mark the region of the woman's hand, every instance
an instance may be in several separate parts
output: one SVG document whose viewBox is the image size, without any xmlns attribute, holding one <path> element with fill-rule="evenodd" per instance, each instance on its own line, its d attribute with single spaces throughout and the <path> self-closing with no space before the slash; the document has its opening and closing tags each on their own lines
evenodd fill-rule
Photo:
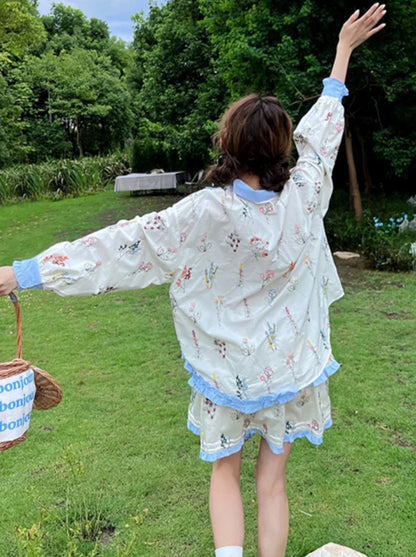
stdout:
<svg viewBox="0 0 416 557">
<path fill-rule="evenodd" d="M 354 49 L 385 27 L 385 24 L 379 24 L 380 20 L 386 13 L 385 4 L 380 5 L 376 3 L 361 17 L 359 17 L 359 9 L 343 24 L 339 36 L 339 40 L 336 51 L 336 55 L 330 77 L 334 78 L 342 82 L 345 82 L 350 57 Z"/>
<path fill-rule="evenodd" d="M 17 288 L 18 284 L 12 267 L 6 266 L 4 267 L 0 267 L 0 296 L 4 296 L 8 294 Z"/>
<path fill-rule="evenodd" d="M 361 17 L 359 17 L 359 10 L 353 13 L 349 19 L 344 24 L 341 29 L 339 36 L 339 45 L 341 45 L 353 50 L 372 36 L 385 27 L 384 23 L 378 25 L 379 22 L 386 13 L 385 4 L 380 5 L 376 3 Z"/>
</svg>

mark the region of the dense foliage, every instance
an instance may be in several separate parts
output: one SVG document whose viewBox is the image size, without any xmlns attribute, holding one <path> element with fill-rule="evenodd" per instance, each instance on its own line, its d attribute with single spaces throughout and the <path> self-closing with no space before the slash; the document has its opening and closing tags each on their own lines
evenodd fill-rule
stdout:
<svg viewBox="0 0 416 557">
<path fill-rule="evenodd" d="M 87 155 L 103 155 L 132 145 L 132 167 L 139 172 L 153 168 L 197 170 L 212 160 L 211 139 L 218 118 L 229 103 L 239 96 L 254 90 L 278 95 L 296 121 L 305 112 L 319 93 L 321 80 L 330 70 L 340 23 L 359 5 L 342 0 L 323 2 L 316 0 L 169 0 L 161 5 L 151 4 L 147 16 L 134 14 L 135 34 L 131 45 L 110 36 L 106 23 L 97 19 L 88 19 L 80 10 L 54 3 L 49 16 L 38 16 L 35 0 L 1 0 L 0 15 L 3 23 L 0 34 L 0 166 L 39 162 L 53 158 L 75 158 Z M 392 189 L 412 192 L 416 171 L 416 39 L 413 31 L 416 25 L 416 4 L 392 0 L 388 4 L 387 28 L 354 54 L 348 79 L 350 94 L 345 101 L 348 130 L 346 137 L 354 155 L 347 166 L 343 150 L 336 168 L 337 185 L 352 183 L 355 169 L 361 189 L 368 198 L 374 190 L 388 194 Z"/>
<path fill-rule="evenodd" d="M 238 97 L 254 90 L 278 95 L 296 121 L 311 106 L 311 102 L 319 94 L 321 81 L 330 71 L 340 25 L 358 5 L 341 0 L 329 3 L 316 0 L 294 0 L 289 3 L 282 0 L 172 0 L 163 7 L 153 7 L 147 20 L 138 19 L 134 44 L 136 63 L 141 75 L 136 82 L 137 97 L 147 121 L 146 130 L 156 125 L 164 126 L 164 148 L 186 160 L 189 147 L 208 158 L 207 133 L 215 129 L 215 121 L 229 103 Z M 354 54 L 348 78 L 350 94 L 345 103 L 348 128 L 356 167 L 348 173 L 343 152 L 337 170 L 345 184 L 349 179 L 355 169 L 367 197 L 375 190 L 387 191 L 391 187 L 411 190 L 416 172 L 415 110 L 416 90 L 416 40 L 412 30 L 416 23 L 416 4 L 405 5 L 399 0 L 392 0 L 388 6 L 387 28 Z M 208 39 L 210 47 L 202 46 Z"/>
<path fill-rule="evenodd" d="M 139 155 L 133 162 L 133 167 L 138 168 L 140 164 L 140 154 L 144 146 L 150 163 L 144 166 L 156 166 L 154 158 L 159 158 L 159 163 L 164 169 L 180 166 L 193 171 L 206 164 L 209 158 L 210 137 L 215 130 L 215 123 L 227 101 L 227 91 L 224 81 L 212 68 L 213 51 L 198 2 L 194 0 L 172 0 L 159 8 L 152 5 L 148 18 L 136 17 L 136 28 L 133 45 L 135 60 L 135 70 L 131 77 L 132 86 L 136 93 L 136 106 L 138 115 L 136 149 Z"/>
<path fill-rule="evenodd" d="M 40 18 L 30 0 L 7 0 L 1 7 L 9 7 L 8 16 L 11 22 L 0 33 L 1 52 L 0 65 L 0 166 L 18 162 L 36 162 L 51 158 L 68 157 L 107 153 L 124 146 L 126 140 L 131 136 L 133 120 L 132 95 L 126 83 L 125 70 L 132 55 L 123 42 L 109 36 L 108 27 L 104 22 L 96 19 L 88 20 L 81 11 L 61 5 L 53 5 L 50 15 Z"/>
</svg>

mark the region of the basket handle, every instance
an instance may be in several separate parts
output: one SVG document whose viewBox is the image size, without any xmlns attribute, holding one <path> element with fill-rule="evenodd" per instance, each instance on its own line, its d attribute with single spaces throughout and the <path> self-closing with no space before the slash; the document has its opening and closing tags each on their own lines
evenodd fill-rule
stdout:
<svg viewBox="0 0 416 557">
<path fill-rule="evenodd" d="M 17 329 L 16 352 L 16 358 L 21 360 L 22 356 L 22 330 L 21 315 L 20 306 L 17 297 L 13 291 L 9 295 L 11 301 L 14 305 L 16 317 Z"/>
</svg>

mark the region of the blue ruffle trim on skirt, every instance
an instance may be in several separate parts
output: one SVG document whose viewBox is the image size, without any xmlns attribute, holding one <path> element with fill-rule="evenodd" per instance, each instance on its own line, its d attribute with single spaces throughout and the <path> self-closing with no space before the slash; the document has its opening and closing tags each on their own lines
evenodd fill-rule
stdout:
<svg viewBox="0 0 416 557">
<path fill-rule="evenodd" d="M 208 453 L 204 451 L 200 450 L 200 459 L 209 462 L 213 462 L 222 458 L 224 458 L 240 451 L 244 444 L 245 440 L 251 438 L 257 433 L 263 436 L 261 431 L 257 430 L 248 430 L 240 442 L 232 447 L 223 449 L 214 453 Z M 313 445 L 320 445 L 323 441 L 322 437 L 316 436 L 307 431 L 299 431 L 293 434 L 287 434 L 284 436 L 283 443 L 293 443 L 296 439 L 307 438 Z M 283 453 L 283 447 L 278 447 L 272 444 L 265 438 L 271 451 L 275 454 L 279 454 Z M 188 420 L 187 427 L 193 433 L 200 436 L 200 430 L 191 423 Z M 324 424 L 324 431 L 331 427 L 333 422 L 330 420 Z"/>
<path fill-rule="evenodd" d="M 191 376 L 188 382 L 190 386 L 210 400 L 220 406 L 226 406 L 247 414 L 253 413 L 276 404 L 284 404 L 288 402 L 299 395 L 299 391 L 294 392 L 278 393 L 271 395 L 264 396 L 254 400 L 244 400 L 222 392 L 212 386 L 199 375 L 186 359 L 184 366 Z M 318 386 L 323 383 L 340 368 L 340 364 L 334 360 L 330 364 L 326 366 L 321 374 L 311 385 Z"/>
</svg>

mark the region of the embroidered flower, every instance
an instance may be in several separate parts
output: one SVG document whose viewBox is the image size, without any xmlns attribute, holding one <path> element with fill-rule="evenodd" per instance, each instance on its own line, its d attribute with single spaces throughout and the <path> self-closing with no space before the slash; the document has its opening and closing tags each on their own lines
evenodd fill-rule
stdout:
<svg viewBox="0 0 416 557">
<path fill-rule="evenodd" d="M 152 269 L 153 266 L 151 262 L 147 262 L 142 261 L 139 266 L 138 269 L 138 271 L 147 273 L 148 272 Z"/>
<path fill-rule="evenodd" d="M 148 215 L 148 219 L 145 223 L 143 228 L 146 230 L 164 230 L 166 229 L 166 225 L 163 220 L 161 216 L 157 214 L 153 214 L 155 215 Z"/>
<path fill-rule="evenodd" d="M 288 307 L 285 307 L 285 309 L 286 315 L 290 322 L 294 330 L 295 334 L 299 334 L 299 333 L 295 320 L 292 315 Z"/>
<path fill-rule="evenodd" d="M 217 317 L 218 325 L 221 326 L 222 318 L 222 313 L 224 305 L 224 296 L 219 295 L 218 297 L 214 299 L 214 303 L 216 307 L 216 313 Z"/>
<path fill-rule="evenodd" d="M 199 320 L 201 316 L 200 312 L 197 310 L 196 303 L 192 301 L 188 309 L 188 314 L 191 319 L 194 323 L 197 323 Z"/>
<path fill-rule="evenodd" d="M 240 349 L 243 355 L 246 356 L 251 356 L 255 351 L 255 345 L 250 343 L 248 338 L 243 338 L 241 343 L 240 345 Z"/>
<path fill-rule="evenodd" d="M 269 242 L 265 241 L 261 238 L 255 236 L 250 239 L 249 244 L 256 259 L 261 258 L 267 257 L 268 255 L 268 248 Z"/>
<path fill-rule="evenodd" d="M 196 357 L 199 358 L 200 358 L 200 352 L 199 341 L 196 333 L 195 330 L 192 330 L 192 337 L 193 341 L 196 351 Z"/>
<path fill-rule="evenodd" d="M 267 292 L 267 296 L 265 297 L 265 301 L 270 305 L 272 305 L 273 301 L 277 298 L 278 294 L 276 289 L 269 289 Z"/>
<path fill-rule="evenodd" d="M 205 269 L 205 279 L 206 287 L 208 288 L 212 288 L 216 275 L 218 268 L 218 266 L 214 265 L 213 261 L 210 265 L 209 269 Z"/>
<path fill-rule="evenodd" d="M 201 239 L 201 242 L 199 246 L 198 245 L 198 250 L 201 252 L 207 252 L 212 247 L 212 243 L 207 241 L 208 234 L 206 233 L 204 233 Z"/>
<path fill-rule="evenodd" d="M 267 327 L 265 332 L 269 348 L 272 350 L 276 350 L 277 348 L 276 340 L 277 338 L 277 327 L 275 323 L 271 324 L 267 321 Z"/>
<path fill-rule="evenodd" d="M 217 348 L 219 354 L 223 360 L 226 356 L 226 344 L 225 342 L 215 338 L 214 343 Z"/>
<path fill-rule="evenodd" d="M 42 259 L 42 263 L 46 263 L 49 262 L 53 265 L 57 265 L 60 266 L 65 267 L 65 261 L 69 260 L 68 256 L 60 255 L 51 255 L 47 256 Z"/>
<path fill-rule="evenodd" d="M 97 243 L 99 241 L 93 236 L 86 236 L 80 240 L 83 245 L 87 247 L 90 247 Z"/>
<path fill-rule="evenodd" d="M 294 363 L 295 365 L 294 359 L 294 355 L 295 354 L 291 353 L 287 356 L 286 363 L 287 367 L 288 366 L 291 371 L 292 373 L 294 369 Z"/>
<path fill-rule="evenodd" d="M 244 377 L 240 375 L 236 375 L 236 394 L 239 399 L 240 399 L 244 398 L 245 394 L 245 393 L 248 389 L 245 378 Z"/>
<path fill-rule="evenodd" d="M 180 287 L 185 288 L 185 281 L 190 280 L 191 276 L 192 267 L 188 267 L 185 265 L 180 276 L 176 282 L 176 286 Z"/>
<path fill-rule="evenodd" d="M 282 278 L 288 278 L 290 274 L 291 274 L 295 267 L 295 264 L 292 260 L 289 265 L 288 269 L 282 276 Z"/>
<path fill-rule="evenodd" d="M 274 271 L 270 270 L 266 270 L 265 273 L 260 273 L 260 278 L 262 282 L 262 288 L 266 288 L 265 287 L 270 281 L 272 281 L 275 275 Z"/>
<path fill-rule="evenodd" d="M 237 232 L 231 232 L 227 237 L 226 243 L 230 246 L 233 252 L 236 253 L 238 249 L 241 242 L 241 240 Z"/>
<path fill-rule="evenodd" d="M 270 393 L 270 386 L 274 372 L 272 368 L 268 366 L 263 369 L 263 372 L 261 376 L 260 374 L 260 381 L 261 381 L 266 384 L 268 390 Z"/>
</svg>

